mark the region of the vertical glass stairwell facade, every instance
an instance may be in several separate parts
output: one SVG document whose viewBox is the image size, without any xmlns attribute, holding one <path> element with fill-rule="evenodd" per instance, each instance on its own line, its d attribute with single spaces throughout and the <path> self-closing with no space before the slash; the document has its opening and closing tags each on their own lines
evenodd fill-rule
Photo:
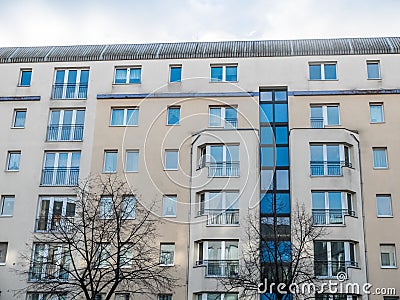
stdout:
<svg viewBox="0 0 400 300">
<path fill-rule="evenodd" d="M 290 200 L 289 161 L 288 100 L 286 87 L 273 89 L 260 89 L 259 94 L 260 128 L 260 179 L 261 177 L 260 192 L 261 199 L 260 212 L 261 246 L 262 280 L 267 279 L 269 284 L 274 283 L 285 282 L 287 274 L 283 270 L 282 266 L 289 262 L 291 257 L 290 220 Z M 280 271 L 277 271 L 276 265 L 279 265 Z M 265 296 L 261 299 L 267 299 Z"/>
</svg>

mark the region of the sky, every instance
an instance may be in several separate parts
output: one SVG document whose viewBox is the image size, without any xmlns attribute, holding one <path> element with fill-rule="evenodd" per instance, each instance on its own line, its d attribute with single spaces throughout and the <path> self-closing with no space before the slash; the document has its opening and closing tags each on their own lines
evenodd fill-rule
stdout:
<svg viewBox="0 0 400 300">
<path fill-rule="evenodd" d="M 137 43 L 199 41 L 252 40 L 355 37 L 400 36 L 400 0 L 0 0 L 0 47 L 19 46 L 69 45 L 90 44 Z"/>
</svg>

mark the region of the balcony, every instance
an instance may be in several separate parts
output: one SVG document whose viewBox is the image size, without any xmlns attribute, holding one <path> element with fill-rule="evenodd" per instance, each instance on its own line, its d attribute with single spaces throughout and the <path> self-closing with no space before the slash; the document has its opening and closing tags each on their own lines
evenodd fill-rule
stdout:
<svg viewBox="0 0 400 300">
<path fill-rule="evenodd" d="M 196 264 L 198 266 L 204 266 L 206 267 L 205 276 L 208 277 L 235 277 L 238 275 L 239 269 L 239 261 L 237 260 L 203 260 L 201 261 L 197 261 Z"/>
<path fill-rule="evenodd" d="M 322 118 L 312 117 L 314 118 L 310 118 L 311 129 L 312 128 L 324 128 L 324 119 Z"/>
<path fill-rule="evenodd" d="M 353 165 L 349 162 L 345 161 L 311 161 L 310 164 L 310 172 L 311 176 L 342 176 L 342 167 L 347 167 L 351 168 L 352 166 Z"/>
<path fill-rule="evenodd" d="M 237 128 L 237 118 L 227 118 L 226 117 L 225 122 L 224 128 L 228 129 L 233 128 Z"/>
<path fill-rule="evenodd" d="M 208 177 L 239 177 L 240 175 L 240 163 L 238 162 L 229 161 L 225 162 L 219 162 L 207 163 L 206 165 L 208 168 Z"/>
<path fill-rule="evenodd" d="M 73 229 L 74 219 L 73 217 L 67 217 L 56 215 L 58 216 L 52 216 L 50 215 L 46 217 L 40 217 L 36 219 L 35 230 L 37 232 L 59 232 L 63 233 L 68 232 L 72 232 Z"/>
<path fill-rule="evenodd" d="M 355 212 L 351 210 L 345 209 L 313 209 L 312 211 L 313 223 L 315 225 L 326 225 L 330 224 L 333 225 L 344 224 L 344 218 L 346 215 L 350 216 L 355 217 Z"/>
<path fill-rule="evenodd" d="M 67 270 L 64 269 L 65 267 L 49 263 L 44 263 L 42 264 L 32 264 L 29 269 L 29 272 L 28 277 L 29 281 L 68 281 L 69 274 L 68 274 Z"/>
<path fill-rule="evenodd" d="M 47 141 L 82 141 L 83 137 L 83 135 L 84 125 L 75 125 L 70 124 L 66 125 L 52 125 L 48 126 L 47 135 Z"/>
<path fill-rule="evenodd" d="M 77 186 L 78 184 L 79 172 L 79 168 L 75 167 L 69 167 L 71 168 L 63 167 L 59 167 L 57 168 L 45 168 L 42 170 L 41 185 L 44 186 Z"/>
<path fill-rule="evenodd" d="M 207 225 L 239 225 L 239 209 L 205 209 L 203 210 L 198 212 L 198 216 L 204 215 L 208 216 L 207 217 Z"/>
<path fill-rule="evenodd" d="M 343 272 L 347 274 L 347 268 L 350 267 L 358 267 L 358 263 L 355 261 L 328 261 L 316 260 L 318 261 L 314 261 L 314 268 L 315 276 L 320 277 L 325 277 L 329 278 L 337 276 L 339 272 Z"/>
<path fill-rule="evenodd" d="M 60 84 L 54 84 L 52 90 L 52 96 L 51 94 L 52 99 L 86 99 L 87 97 L 88 84 L 86 83 L 75 83 L 71 84 L 69 83 L 65 84 L 64 83 Z"/>
</svg>

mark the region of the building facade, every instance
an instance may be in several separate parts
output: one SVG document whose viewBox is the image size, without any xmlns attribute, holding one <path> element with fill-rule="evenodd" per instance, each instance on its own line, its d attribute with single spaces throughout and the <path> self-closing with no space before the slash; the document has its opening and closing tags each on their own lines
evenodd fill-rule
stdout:
<svg viewBox="0 0 400 300">
<path fill-rule="evenodd" d="M 348 282 L 372 285 L 370 296 L 363 292 L 323 294 L 321 298 L 398 299 L 400 290 L 397 254 L 400 240 L 396 233 L 400 228 L 398 217 L 400 206 L 396 200 L 400 195 L 396 180 L 400 164 L 395 155 L 400 147 L 400 140 L 395 133 L 400 126 L 397 116 L 399 94 L 400 38 L 346 39 L 232 42 L 9 48 L 0 48 L 0 160 L 5 168 L 0 173 L 0 299 L 45 299 L 43 291 L 15 292 L 24 288 L 32 278 L 22 276 L 14 270 L 29 266 L 20 257 L 34 241 L 32 233 L 46 232 L 56 216 L 74 217 L 74 185 L 91 174 L 116 174 L 125 178 L 146 203 L 156 202 L 152 212 L 163 221 L 156 243 L 161 250 L 174 254 L 168 264 L 178 275 L 180 286 L 151 297 L 155 299 L 236 300 L 240 290 L 225 291 L 217 279 L 235 275 L 241 262 L 249 213 L 258 220 L 261 229 L 266 224 L 274 224 L 289 230 L 284 243 L 291 244 L 290 227 L 293 209 L 298 204 L 303 205 L 312 217 L 313 226 L 323 226 L 328 233 L 313 243 L 315 275 L 322 280 L 337 280 L 338 273 L 345 273 Z"/>
</svg>

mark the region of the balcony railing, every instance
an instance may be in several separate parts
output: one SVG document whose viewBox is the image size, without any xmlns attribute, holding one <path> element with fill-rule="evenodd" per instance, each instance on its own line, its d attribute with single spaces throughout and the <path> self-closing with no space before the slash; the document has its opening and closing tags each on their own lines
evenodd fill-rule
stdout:
<svg viewBox="0 0 400 300">
<path fill-rule="evenodd" d="M 352 166 L 353 165 L 349 162 L 345 161 L 311 161 L 310 164 L 310 172 L 311 176 L 341 176 L 342 174 L 342 167 L 347 167 L 351 168 Z"/>
<path fill-rule="evenodd" d="M 84 125 L 75 125 L 70 124 L 66 125 L 50 125 L 48 126 L 47 137 L 47 141 L 82 141 L 83 137 L 83 135 Z"/>
<path fill-rule="evenodd" d="M 240 175 L 240 163 L 231 161 L 229 162 L 219 162 L 207 163 L 206 166 L 208 166 L 208 177 L 239 177 Z"/>
<path fill-rule="evenodd" d="M 353 217 L 355 216 L 355 212 L 351 210 L 347 209 L 313 209 L 312 212 L 313 220 L 313 224 L 317 225 L 332 224 L 344 224 L 344 216 L 348 215 Z"/>
<path fill-rule="evenodd" d="M 239 225 L 239 209 L 205 209 L 203 210 L 198 212 L 198 215 L 206 215 L 207 217 L 207 225 Z"/>
<path fill-rule="evenodd" d="M 322 118 L 312 117 L 314 118 L 310 118 L 311 128 L 324 128 L 324 119 Z"/>
<path fill-rule="evenodd" d="M 30 266 L 29 273 L 28 277 L 30 281 L 68 281 L 69 273 L 61 266 L 49 263 L 45 263 L 41 264 L 40 263 L 36 264 L 33 264 Z"/>
<path fill-rule="evenodd" d="M 226 118 L 225 121 L 225 126 L 223 127 L 228 128 L 237 128 L 237 118 Z"/>
<path fill-rule="evenodd" d="M 314 268 L 315 276 L 322 277 L 336 277 L 339 272 L 343 272 L 347 273 L 347 268 L 350 267 L 358 267 L 358 263 L 355 261 L 327 261 L 317 260 L 315 261 L 314 262 Z"/>
<path fill-rule="evenodd" d="M 68 84 L 70 83 L 64 84 L 65 83 L 59 84 L 57 83 L 53 85 L 52 94 L 52 99 L 86 99 L 87 97 L 88 84 L 86 83 L 78 83 Z"/>
<path fill-rule="evenodd" d="M 38 232 L 71 232 L 73 228 L 74 221 L 74 217 L 56 216 L 52 216 L 50 215 L 46 217 L 40 217 L 36 219 L 36 223 L 35 230 Z"/>
<path fill-rule="evenodd" d="M 79 172 L 79 168 L 74 167 L 68 168 L 60 167 L 58 168 L 45 168 L 42 170 L 41 185 L 54 186 L 75 186 L 78 184 Z"/>
<path fill-rule="evenodd" d="M 198 266 L 205 266 L 206 268 L 205 276 L 208 277 L 235 277 L 238 275 L 239 269 L 239 261 L 237 260 L 203 260 L 201 261 L 197 261 L 196 264 Z"/>
</svg>

